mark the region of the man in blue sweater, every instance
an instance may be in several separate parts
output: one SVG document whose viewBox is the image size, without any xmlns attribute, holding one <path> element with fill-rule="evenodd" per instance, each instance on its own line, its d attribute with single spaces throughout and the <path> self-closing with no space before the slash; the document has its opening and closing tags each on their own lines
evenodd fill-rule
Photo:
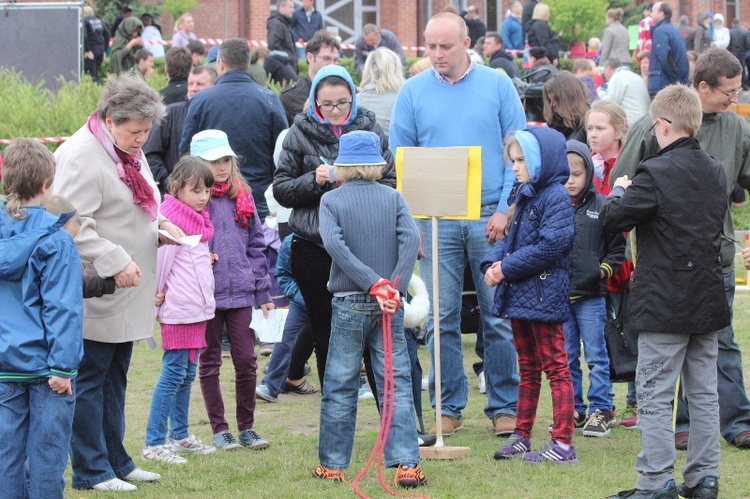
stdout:
<svg viewBox="0 0 750 499">
<path fill-rule="evenodd" d="M 463 287 L 464 266 L 468 263 L 477 289 L 484 335 L 486 388 L 489 400 L 484 412 L 493 422 L 495 434 L 509 436 L 514 430 L 518 380 L 515 351 L 509 322 L 492 316 L 493 291 L 484 282 L 479 264 L 493 243 L 502 237 L 507 220 L 508 198 L 514 179 L 513 172 L 503 164 L 502 139 L 512 132 L 526 127 L 522 105 L 510 79 L 505 74 L 471 62 L 467 54 L 470 42 L 464 21 L 454 13 L 439 13 L 430 20 L 425 31 L 427 50 L 433 68 L 407 80 L 398 95 L 390 127 L 390 147 L 394 153 L 399 146 L 412 147 L 482 146 L 482 218 L 478 220 L 439 220 L 440 333 L 441 339 L 443 435 L 449 435 L 463 426 L 462 411 L 468 400 L 468 379 L 462 363 L 460 320 L 460 291 Z M 420 261 L 420 273 L 430 289 L 432 281 L 431 240 L 431 224 L 429 220 L 419 220 L 426 257 Z M 430 370 L 430 398 L 434 408 L 434 372 Z M 433 356 L 431 334 L 428 341 Z M 432 315 L 427 328 L 432 328 Z"/>
</svg>

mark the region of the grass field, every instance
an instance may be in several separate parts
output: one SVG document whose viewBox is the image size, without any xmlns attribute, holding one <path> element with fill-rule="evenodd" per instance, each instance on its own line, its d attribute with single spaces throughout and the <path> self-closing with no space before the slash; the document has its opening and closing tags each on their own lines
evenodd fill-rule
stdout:
<svg viewBox="0 0 750 499">
<path fill-rule="evenodd" d="M 126 444 L 137 465 L 162 474 L 163 478 L 159 483 L 139 485 L 137 497 L 224 498 L 336 498 L 355 497 L 350 484 L 331 484 L 310 478 L 310 470 L 318 464 L 316 447 L 320 397 L 283 395 L 277 404 L 257 403 L 255 428 L 272 443 L 267 451 L 244 450 L 189 458 L 189 464 L 178 466 L 145 462 L 140 457 L 151 394 L 160 369 L 160 350 L 150 351 L 142 341 L 136 345 L 129 377 Z M 526 465 L 519 461 L 494 461 L 491 454 L 504 440 L 493 436 L 489 420 L 482 414 L 486 398 L 476 390 L 477 381 L 470 367 L 474 359 L 472 335 L 464 335 L 464 363 L 471 374 L 469 403 L 464 412 L 464 429 L 445 440 L 447 446 L 469 446 L 472 456 L 455 461 L 424 461 L 422 465 L 430 483 L 419 491 L 436 498 L 600 498 L 635 485 L 634 461 L 641 446 L 638 431 L 614 428 L 609 436 L 597 439 L 577 436 L 574 442 L 580 462 L 578 466 Z M 741 451 L 721 441 L 721 497 L 732 498 L 750 497 L 750 481 L 747 476 L 750 460 L 750 451 Z M 376 437 L 378 422 L 374 401 L 359 402 L 359 417 L 352 465 L 345 475 L 350 483 L 364 465 Z M 750 368 L 750 292 L 739 292 L 734 304 L 736 336 L 745 353 L 745 372 Z M 211 432 L 196 381 L 191 402 L 191 431 L 206 442 L 211 440 Z M 547 385 L 543 389 L 533 443 L 536 448 L 548 439 L 547 427 L 551 421 L 551 404 Z M 233 372 L 231 364 L 224 366 L 223 383 L 227 415 L 233 415 Z M 391 497 L 381 490 L 374 469 L 361 484 L 362 490 L 371 498 Z M 66 498 L 92 498 L 106 495 L 70 489 L 69 471 Z M 617 407 L 624 407 L 625 385 L 617 385 Z M 680 452 L 677 459 L 678 478 L 686 453 Z M 431 426 L 432 414 L 428 408 L 425 412 L 425 426 Z M 420 352 L 424 368 L 428 365 L 427 352 L 423 347 Z M 423 407 L 429 408 L 428 392 L 423 392 Z M 387 469 L 386 476 L 391 480 L 394 472 Z M 236 431 L 235 423 L 229 418 L 231 430 Z"/>
</svg>

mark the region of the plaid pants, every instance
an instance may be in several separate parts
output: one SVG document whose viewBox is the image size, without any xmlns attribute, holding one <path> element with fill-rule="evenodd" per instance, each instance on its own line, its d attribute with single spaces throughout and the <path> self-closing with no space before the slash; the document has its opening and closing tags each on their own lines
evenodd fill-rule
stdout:
<svg viewBox="0 0 750 499">
<path fill-rule="evenodd" d="M 541 373 L 544 372 L 549 381 L 552 397 L 553 412 L 552 439 L 565 444 L 571 444 L 574 430 L 574 400 L 572 380 L 568 368 L 563 325 L 512 319 L 511 324 L 515 348 L 518 356 L 520 381 L 519 383 L 515 433 L 530 439 L 535 421 L 541 386 Z"/>
</svg>

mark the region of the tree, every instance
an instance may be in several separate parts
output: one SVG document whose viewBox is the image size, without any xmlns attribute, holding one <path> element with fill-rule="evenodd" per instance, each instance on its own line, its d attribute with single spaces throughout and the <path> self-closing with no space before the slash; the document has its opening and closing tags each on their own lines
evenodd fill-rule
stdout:
<svg viewBox="0 0 750 499">
<path fill-rule="evenodd" d="M 550 8 L 550 18 L 549 23 L 552 30 L 556 35 L 566 50 L 573 42 L 587 42 L 590 37 L 600 37 L 605 25 L 605 17 L 609 4 L 608 0 L 545 0 Z"/>
<path fill-rule="evenodd" d="M 188 12 L 198 6 L 200 4 L 195 0 L 163 0 L 160 2 L 164 10 L 165 10 L 170 14 L 173 22 L 177 20 L 181 15 Z"/>
</svg>

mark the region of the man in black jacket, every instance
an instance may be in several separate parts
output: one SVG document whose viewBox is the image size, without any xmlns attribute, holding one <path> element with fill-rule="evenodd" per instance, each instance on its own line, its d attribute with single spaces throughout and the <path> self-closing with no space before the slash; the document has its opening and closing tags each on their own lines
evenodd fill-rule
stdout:
<svg viewBox="0 0 750 499">
<path fill-rule="evenodd" d="M 514 58 L 503 49 L 503 37 L 497 32 L 488 32 L 485 36 L 485 40 L 483 50 L 484 57 L 488 57 L 490 67 L 504 70 L 507 75 L 511 78 L 516 77 L 520 77 L 520 72 Z"/>
<path fill-rule="evenodd" d="M 166 53 L 165 60 L 165 71 L 169 78 L 167 86 L 159 91 L 165 105 L 168 105 L 179 102 L 184 102 L 187 100 L 188 84 L 188 77 L 192 68 L 192 59 L 188 49 L 180 47 L 173 47 Z"/>
<path fill-rule="evenodd" d="M 470 48 L 474 48 L 478 39 L 483 36 L 484 36 L 487 31 L 487 27 L 478 15 L 478 8 L 476 4 L 470 4 L 465 12 L 460 15 L 464 20 L 467 26 L 469 36 L 471 41 L 470 44 Z"/>
<path fill-rule="evenodd" d="M 743 80 L 743 88 L 748 88 L 748 79 L 745 55 L 750 49 L 750 36 L 747 31 L 740 26 L 740 22 L 738 18 L 734 18 L 732 21 L 732 27 L 730 30 L 730 42 L 728 48 L 729 52 L 733 54 L 740 62 L 742 66 Z"/>
<path fill-rule="evenodd" d="M 269 17 L 266 22 L 268 47 L 271 53 L 266 62 L 277 59 L 282 63 L 272 71 L 266 70 L 271 73 L 271 78 L 278 82 L 297 80 L 298 67 L 295 40 L 292 28 L 293 23 L 292 16 L 294 12 L 294 4 L 292 0 L 277 0 L 277 12 Z M 285 71 L 283 66 L 289 66 Z"/>
</svg>

